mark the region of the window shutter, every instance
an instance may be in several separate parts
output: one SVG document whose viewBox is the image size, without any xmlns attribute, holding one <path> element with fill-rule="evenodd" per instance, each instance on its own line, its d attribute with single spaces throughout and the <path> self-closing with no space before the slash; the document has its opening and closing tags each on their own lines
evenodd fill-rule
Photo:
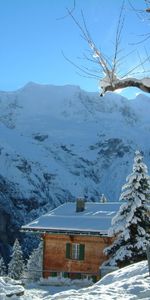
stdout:
<svg viewBox="0 0 150 300">
<path fill-rule="evenodd" d="M 53 277 L 57 277 L 57 272 L 51 272 L 51 276 Z"/>
<path fill-rule="evenodd" d="M 81 273 L 77 273 L 76 276 L 77 279 L 81 279 Z"/>
<path fill-rule="evenodd" d="M 71 249 L 71 244 L 69 243 L 67 243 L 66 246 L 66 258 L 70 258 L 70 253 L 71 255 L 70 251 Z"/>
<path fill-rule="evenodd" d="M 68 277 L 68 272 L 64 272 L 63 275 L 64 278 L 68 278 L 69 276 Z"/>
<path fill-rule="evenodd" d="M 96 283 L 97 281 L 97 276 L 95 275 L 93 275 L 92 278 L 93 283 Z"/>
<path fill-rule="evenodd" d="M 80 244 L 80 249 L 79 256 L 79 260 L 84 260 L 85 252 L 85 245 L 84 244 Z"/>
</svg>

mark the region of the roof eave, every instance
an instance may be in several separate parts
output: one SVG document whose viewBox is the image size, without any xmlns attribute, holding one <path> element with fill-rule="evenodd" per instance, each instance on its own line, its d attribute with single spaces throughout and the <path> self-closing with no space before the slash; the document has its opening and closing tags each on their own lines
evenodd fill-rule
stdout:
<svg viewBox="0 0 150 300">
<path fill-rule="evenodd" d="M 108 238 L 108 231 L 94 231 L 88 230 L 90 231 L 78 230 L 62 230 L 46 228 L 36 228 L 22 227 L 20 231 L 22 232 L 29 233 L 33 233 L 42 234 L 46 233 L 51 234 L 58 234 L 75 235 L 82 235 L 99 236 L 107 236 Z"/>
</svg>

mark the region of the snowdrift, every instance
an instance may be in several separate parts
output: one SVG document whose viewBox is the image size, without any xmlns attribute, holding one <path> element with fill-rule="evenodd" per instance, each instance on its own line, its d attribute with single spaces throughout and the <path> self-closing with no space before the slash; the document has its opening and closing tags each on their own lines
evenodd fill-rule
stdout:
<svg viewBox="0 0 150 300">
<path fill-rule="evenodd" d="M 14 296 L 19 296 L 16 298 L 20 298 L 18 297 L 24 294 L 24 287 L 19 284 L 20 283 L 16 281 L 7 277 L 0 277 L 0 300 L 6 299 L 6 297 L 12 297 L 12 295 L 14 300 Z"/>
<path fill-rule="evenodd" d="M 137 263 L 121 269 L 107 275 L 97 283 L 92 286 L 93 287 L 86 288 L 79 290 L 72 290 L 53 295 L 53 296 L 46 299 L 63 299 L 68 300 L 66 299 L 72 300 L 77 299 L 95 300 L 99 299 L 100 300 L 110 300 L 114 299 L 117 300 L 124 299 L 122 300 L 141 299 L 150 300 L 150 278 L 148 272 L 148 265 L 146 260 L 141 262 Z"/>
<path fill-rule="evenodd" d="M 132 300 L 141 299 L 150 300 L 150 279 L 148 271 L 148 265 L 147 261 L 143 261 L 118 270 L 111 273 L 107 275 L 94 285 L 90 287 L 77 290 L 80 287 L 75 287 L 75 283 L 72 287 L 77 289 L 68 290 L 68 286 L 55 287 L 46 285 L 46 286 L 35 284 L 29 288 L 24 289 L 21 285 L 17 285 L 17 282 L 9 279 L 8 281 L 3 277 L 0 278 L 0 300 L 7 299 L 6 295 L 17 295 L 19 296 L 14 296 L 10 299 L 27 300 L 37 300 L 41 299 L 48 300 L 63 300 L 61 299 L 70 300 L 78 299 L 83 300 L 121 300 L 119 299 L 128 300 Z M 56 294 L 56 291 L 60 290 L 61 287 L 61 292 Z"/>
</svg>

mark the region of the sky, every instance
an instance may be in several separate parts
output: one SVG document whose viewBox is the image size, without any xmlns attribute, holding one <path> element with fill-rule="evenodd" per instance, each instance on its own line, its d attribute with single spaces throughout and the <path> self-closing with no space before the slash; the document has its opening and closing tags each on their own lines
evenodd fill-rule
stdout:
<svg viewBox="0 0 150 300">
<path fill-rule="evenodd" d="M 88 67 L 88 61 L 82 59 L 84 53 L 88 53 L 89 49 L 78 28 L 73 21 L 67 14 L 67 7 L 71 9 L 74 4 L 74 0 L 0 0 L 0 34 L 1 38 L 0 57 L 0 90 L 9 91 L 17 90 L 22 87 L 30 81 L 42 84 L 64 85 L 68 84 L 80 86 L 84 90 L 98 92 L 98 80 L 87 78 L 82 74 L 70 63 L 65 59 L 62 53 L 75 64 Z M 75 3 L 74 15 L 78 21 L 82 24 L 81 9 L 83 10 L 86 23 L 92 37 L 101 51 L 109 57 L 113 55 L 114 41 L 118 18 L 122 1 L 120 0 L 76 0 Z M 139 17 L 126 0 L 125 11 L 125 20 L 121 40 L 121 55 L 125 57 L 124 62 L 121 66 L 121 71 L 126 71 L 136 65 L 149 49 L 148 41 L 145 43 L 136 44 L 143 36 L 141 35 L 148 32 L 148 24 L 143 18 Z M 130 0 L 135 8 L 143 8 L 144 0 Z M 130 88 L 129 95 L 132 99 L 132 95 L 141 91 Z M 133 51 L 132 55 L 126 56 L 130 51 Z"/>
</svg>

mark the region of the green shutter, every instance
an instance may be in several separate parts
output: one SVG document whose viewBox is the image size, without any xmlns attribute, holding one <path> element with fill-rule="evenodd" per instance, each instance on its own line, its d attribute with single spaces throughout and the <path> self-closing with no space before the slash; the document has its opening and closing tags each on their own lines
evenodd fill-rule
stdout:
<svg viewBox="0 0 150 300">
<path fill-rule="evenodd" d="M 80 244 L 80 246 L 79 250 L 80 248 L 79 253 L 79 260 L 84 260 L 85 249 L 85 245 L 84 244 Z"/>
<path fill-rule="evenodd" d="M 68 272 L 64 272 L 63 275 L 64 278 L 68 278 L 69 277 Z"/>
<path fill-rule="evenodd" d="M 77 273 L 76 275 L 76 279 L 81 279 L 81 273 Z"/>
<path fill-rule="evenodd" d="M 70 258 L 70 253 L 71 255 L 70 251 L 71 249 L 71 244 L 69 243 L 67 243 L 66 246 L 66 258 Z"/>
<path fill-rule="evenodd" d="M 95 275 L 93 275 L 92 278 L 93 283 L 96 283 L 97 281 L 97 276 Z"/>
<path fill-rule="evenodd" d="M 57 272 L 51 272 L 51 276 L 53 277 L 57 277 Z"/>
</svg>

